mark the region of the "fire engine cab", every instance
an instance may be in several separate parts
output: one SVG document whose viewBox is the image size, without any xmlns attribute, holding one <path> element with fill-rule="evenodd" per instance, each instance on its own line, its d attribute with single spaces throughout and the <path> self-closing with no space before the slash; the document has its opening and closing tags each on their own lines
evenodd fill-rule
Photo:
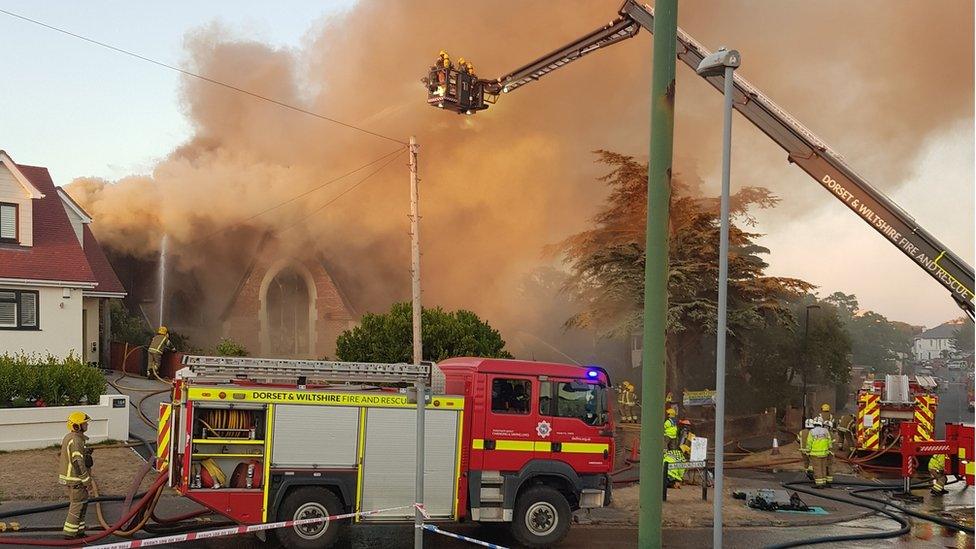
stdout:
<svg viewBox="0 0 976 549">
<path fill-rule="evenodd" d="M 420 379 L 433 387 L 425 402 L 425 509 L 434 522 L 466 521 L 509 524 L 517 540 L 530 547 L 554 544 L 566 535 L 575 510 L 605 506 L 610 502 L 614 445 L 608 374 L 602 369 L 526 361 L 460 357 L 435 364 L 382 364 L 225 357 L 186 356 L 173 384 L 172 399 L 160 406 L 158 470 L 167 471 L 169 484 L 185 496 L 241 524 L 304 519 L 381 509 L 398 509 L 356 518 L 355 522 L 411 522 L 414 516 L 416 403 L 407 388 Z M 340 523 L 329 521 L 273 530 L 274 539 L 285 547 L 327 547 L 335 541 Z"/>
</svg>

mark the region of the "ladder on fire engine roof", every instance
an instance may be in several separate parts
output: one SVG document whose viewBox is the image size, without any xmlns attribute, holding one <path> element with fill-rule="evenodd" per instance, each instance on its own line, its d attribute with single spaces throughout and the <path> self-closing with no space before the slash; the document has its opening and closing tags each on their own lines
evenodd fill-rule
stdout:
<svg viewBox="0 0 976 549">
<path fill-rule="evenodd" d="M 317 382 L 354 382 L 366 384 L 410 384 L 420 381 L 430 384 L 435 391 L 443 388 L 443 375 L 434 363 L 426 362 L 418 365 L 403 363 L 375 363 L 241 357 L 197 356 L 185 355 L 182 362 L 187 368 L 179 373 L 180 378 L 214 382 L 231 382 L 237 380 L 245 380 L 270 383 L 276 381 L 297 382 L 301 385 Z"/>
</svg>

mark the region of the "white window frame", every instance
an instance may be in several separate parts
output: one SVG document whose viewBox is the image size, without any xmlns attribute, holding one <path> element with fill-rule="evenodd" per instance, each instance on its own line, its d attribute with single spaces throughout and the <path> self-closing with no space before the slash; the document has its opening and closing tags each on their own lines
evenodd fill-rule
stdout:
<svg viewBox="0 0 976 549">
<path fill-rule="evenodd" d="M 4 236 L 0 233 L 0 242 L 16 243 L 19 242 L 19 223 L 20 209 L 18 204 L 14 203 L 0 202 L 0 210 L 6 208 L 10 208 L 14 211 L 13 236 Z"/>
</svg>

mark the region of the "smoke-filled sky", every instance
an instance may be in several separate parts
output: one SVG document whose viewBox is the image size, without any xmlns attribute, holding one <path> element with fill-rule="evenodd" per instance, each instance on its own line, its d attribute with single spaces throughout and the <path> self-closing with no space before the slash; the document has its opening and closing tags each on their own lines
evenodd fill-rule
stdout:
<svg viewBox="0 0 976 549">
<path fill-rule="evenodd" d="M 542 262 L 541 248 L 585 227 L 604 196 L 590 150 L 604 148 L 645 158 L 648 147 L 650 33 L 590 56 L 500 100 L 496 107 L 470 118 L 427 108 L 419 81 L 439 48 L 472 59 L 480 75 L 500 75 L 612 19 L 620 1 L 502 2 L 464 4 L 464 9 L 445 9 L 442 1 L 371 2 L 292 11 L 287 29 L 301 29 L 300 39 L 281 30 L 257 33 L 238 17 L 221 17 L 208 7 L 196 17 L 167 18 L 148 34 L 180 36 L 178 51 L 158 53 L 167 62 L 397 138 L 416 135 L 421 145 L 424 286 L 427 303 L 469 307 L 488 317 L 518 315 L 513 288 L 521 274 Z M 206 265 L 208 247 L 244 247 L 237 230 L 199 241 L 209 234 L 396 149 L 397 145 L 192 79 L 176 79 L 158 113 L 136 93 L 127 103 L 126 80 L 161 79 L 161 70 L 7 19 L 0 29 L 17 28 L 20 90 L 3 90 L 3 116 L 22 132 L 0 134 L 1 144 L 19 162 L 47 165 L 68 189 L 93 215 L 100 240 L 122 251 L 153 251 L 161 232 L 169 232 L 186 265 Z M 851 165 L 900 204 L 966 261 L 973 263 L 973 4 L 959 1 L 770 2 L 730 1 L 680 4 L 679 24 L 710 50 L 726 44 L 743 52 L 742 74 L 843 154 Z M 785 158 L 785 153 L 739 117 L 734 128 L 733 185 L 766 185 L 784 199 L 778 208 L 758 214 L 773 274 L 801 277 L 820 286 L 823 294 L 839 290 L 858 295 L 861 305 L 900 320 L 930 326 L 959 315 L 948 293 Z M 336 199 L 371 168 L 246 223 L 260 230 L 275 229 L 294 251 L 322 250 L 345 276 L 361 308 L 374 310 L 409 295 L 407 222 L 408 178 L 403 154 L 366 182 Z M 706 192 L 718 193 L 721 96 L 680 63 L 677 71 L 676 170 L 703 176 Z M 71 79 L 106 82 L 115 101 L 84 125 L 72 124 L 72 116 L 43 119 L 45 110 L 67 113 L 106 101 L 93 86 L 72 93 Z M 114 25 L 86 25 L 84 33 L 140 51 L 137 22 L 114 18 Z M 54 55 L 54 43 L 64 43 L 74 58 L 92 59 L 66 76 L 53 70 L 35 75 L 26 60 Z M 68 171 L 71 141 L 87 151 L 87 174 Z M 34 81 L 43 82 L 50 105 L 28 100 Z M 118 158 L 133 138 L 146 140 L 136 158 Z M 21 137 L 35 143 L 29 156 L 17 154 Z M 57 132 L 57 148 L 44 148 L 44 133 Z M 167 128 L 147 134 L 144 126 Z"/>
</svg>

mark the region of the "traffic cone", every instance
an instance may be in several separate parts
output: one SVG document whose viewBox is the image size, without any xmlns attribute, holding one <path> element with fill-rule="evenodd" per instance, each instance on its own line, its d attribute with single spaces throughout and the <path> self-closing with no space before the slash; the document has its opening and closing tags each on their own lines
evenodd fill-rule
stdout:
<svg viewBox="0 0 976 549">
<path fill-rule="evenodd" d="M 632 446 L 630 460 L 633 464 L 639 462 L 639 441 L 635 438 L 633 442 L 632 441 Z"/>
<path fill-rule="evenodd" d="M 778 439 L 774 436 L 773 441 L 771 455 L 779 455 L 780 453 L 778 443 Z"/>
</svg>

